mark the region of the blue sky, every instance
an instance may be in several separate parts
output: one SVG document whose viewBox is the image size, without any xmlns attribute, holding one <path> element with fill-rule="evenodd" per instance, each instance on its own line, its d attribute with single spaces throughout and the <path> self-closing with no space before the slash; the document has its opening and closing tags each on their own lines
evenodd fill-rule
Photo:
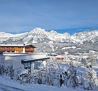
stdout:
<svg viewBox="0 0 98 91">
<path fill-rule="evenodd" d="M 27 31 L 31 31 L 33 28 L 37 27 L 41 27 L 47 29 L 45 30 L 50 30 L 55 29 L 59 32 L 71 32 L 69 33 L 79 32 L 80 30 L 79 31 L 72 28 L 74 28 L 88 27 L 93 27 L 98 25 L 98 0 L 0 0 L 0 32 L 5 32 L 18 33 Z M 62 29 L 61 31 L 58 29 Z M 71 27 L 72 29 L 70 30 Z M 82 29 L 81 31 L 83 31 Z"/>
</svg>

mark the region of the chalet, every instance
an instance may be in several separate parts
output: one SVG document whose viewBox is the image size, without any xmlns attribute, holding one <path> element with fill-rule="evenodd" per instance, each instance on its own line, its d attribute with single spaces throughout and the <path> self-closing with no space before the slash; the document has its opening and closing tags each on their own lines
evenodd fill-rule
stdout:
<svg viewBox="0 0 98 91">
<path fill-rule="evenodd" d="M 35 48 L 36 47 L 32 45 L 18 44 L 0 44 L 0 52 L 7 52 L 20 53 L 33 53 Z"/>
</svg>

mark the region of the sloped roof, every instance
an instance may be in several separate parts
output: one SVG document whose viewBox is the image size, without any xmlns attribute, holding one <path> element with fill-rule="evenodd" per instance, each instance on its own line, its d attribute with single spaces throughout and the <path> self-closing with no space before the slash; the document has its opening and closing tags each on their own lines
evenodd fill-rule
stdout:
<svg viewBox="0 0 98 91">
<path fill-rule="evenodd" d="M 35 46 L 31 45 L 19 44 L 0 44 L 0 46 L 5 47 L 30 47 L 37 48 Z"/>
</svg>

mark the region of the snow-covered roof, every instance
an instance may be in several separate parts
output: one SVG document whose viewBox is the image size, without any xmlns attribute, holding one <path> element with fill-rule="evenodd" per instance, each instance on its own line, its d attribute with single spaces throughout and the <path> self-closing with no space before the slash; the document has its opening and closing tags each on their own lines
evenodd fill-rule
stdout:
<svg viewBox="0 0 98 91">
<path fill-rule="evenodd" d="M 56 58 L 64 58 L 64 56 L 62 55 L 57 55 Z"/>
<path fill-rule="evenodd" d="M 41 61 L 39 60 L 43 61 L 47 59 L 51 59 L 48 57 L 44 57 L 46 58 L 40 58 L 29 60 L 21 60 L 21 63 L 28 63 L 37 61 Z"/>
<path fill-rule="evenodd" d="M 14 47 L 24 47 L 22 46 L 28 47 L 28 46 L 36 48 L 34 47 L 36 46 L 31 45 L 19 44 L 0 44 L 0 46 L 9 47 L 9 46 Z"/>
</svg>

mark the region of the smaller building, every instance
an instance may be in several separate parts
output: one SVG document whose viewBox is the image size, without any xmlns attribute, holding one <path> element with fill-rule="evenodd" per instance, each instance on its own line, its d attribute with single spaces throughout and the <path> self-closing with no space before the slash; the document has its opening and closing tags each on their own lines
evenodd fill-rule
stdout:
<svg viewBox="0 0 98 91">
<path fill-rule="evenodd" d="M 24 70 L 25 69 L 31 70 L 29 71 L 31 72 L 35 70 L 40 70 L 44 68 L 45 66 L 46 68 L 46 64 L 47 62 L 46 61 L 51 58 L 47 57 L 44 57 L 46 58 L 40 58 L 29 60 L 21 60 L 21 64 L 25 65 L 24 66 Z"/>
<path fill-rule="evenodd" d="M 64 56 L 62 55 L 57 55 L 56 58 L 58 60 L 64 60 Z"/>
</svg>

